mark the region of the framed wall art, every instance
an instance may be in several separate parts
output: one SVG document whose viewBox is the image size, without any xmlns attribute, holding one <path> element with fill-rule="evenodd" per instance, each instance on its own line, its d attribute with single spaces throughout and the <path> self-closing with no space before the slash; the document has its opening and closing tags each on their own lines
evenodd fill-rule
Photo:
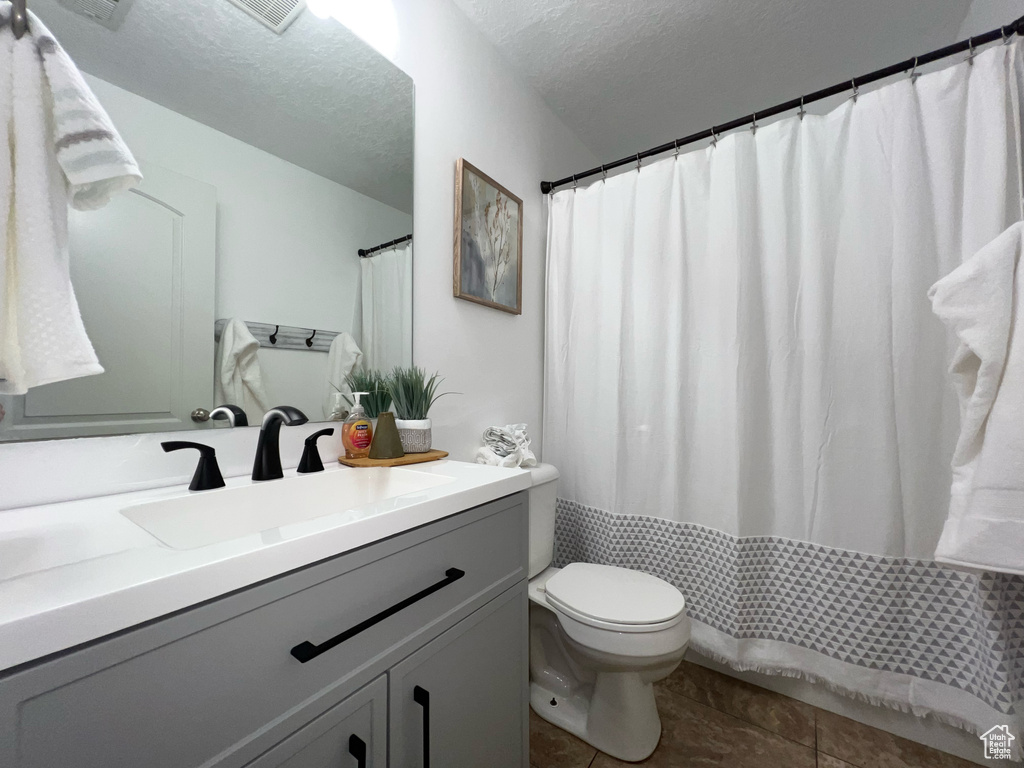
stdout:
<svg viewBox="0 0 1024 768">
<path fill-rule="evenodd" d="M 465 160 L 460 158 L 457 163 L 455 193 L 454 262 L 454 296 L 469 301 L 514 314 L 522 314 L 522 200 Z"/>
</svg>

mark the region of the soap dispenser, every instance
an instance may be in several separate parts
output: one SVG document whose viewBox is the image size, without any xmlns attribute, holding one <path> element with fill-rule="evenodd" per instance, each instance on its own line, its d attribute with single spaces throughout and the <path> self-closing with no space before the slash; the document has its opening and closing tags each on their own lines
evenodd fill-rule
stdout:
<svg viewBox="0 0 1024 768">
<path fill-rule="evenodd" d="M 342 440 L 347 459 L 367 458 L 373 437 L 373 428 L 360 402 L 360 397 L 369 394 L 366 392 L 353 392 L 352 395 L 355 401 L 352 411 L 342 426 Z"/>
</svg>

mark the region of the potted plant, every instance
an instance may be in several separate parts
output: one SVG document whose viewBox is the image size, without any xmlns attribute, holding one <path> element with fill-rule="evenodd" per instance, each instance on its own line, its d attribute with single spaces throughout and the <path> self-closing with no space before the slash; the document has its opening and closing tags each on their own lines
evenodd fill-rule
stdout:
<svg viewBox="0 0 1024 768">
<path fill-rule="evenodd" d="M 428 379 L 424 371 L 417 367 L 404 368 L 396 367 L 388 379 L 387 384 L 396 415 L 396 421 L 404 452 L 409 453 L 422 453 L 431 450 L 431 422 L 428 416 L 429 409 L 438 398 L 449 393 L 435 394 L 442 380 L 436 372 Z"/>
<path fill-rule="evenodd" d="M 358 369 L 346 376 L 346 381 L 352 392 L 364 392 L 369 393 L 361 398 L 361 404 L 367 416 L 376 428 L 376 420 L 380 413 L 389 410 L 392 398 L 388 385 L 388 377 L 379 371 Z M 344 397 L 350 408 L 354 405 L 354 399 L 347 392 Z"/>
</svg>

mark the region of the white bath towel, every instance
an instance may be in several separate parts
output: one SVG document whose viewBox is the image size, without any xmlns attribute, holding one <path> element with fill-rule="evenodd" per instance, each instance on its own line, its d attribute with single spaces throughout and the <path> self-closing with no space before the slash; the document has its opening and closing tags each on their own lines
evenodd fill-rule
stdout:
<svg viewBox="0 0 1024 768">
<path fill-rule="evenodd" d="M 935 312 L 954 333 L 959 343 L 950 368 L 960 402 L 961 430 L 952 463 L 953 475 L 949 515 L 936 550 L 936 561 L 970 569 L 1024 574 L 1024 336 L 1024 302 L 1024 270 L 1020 269 L 1024 238 L 1024 223 L 1016 223 L 928 291 Z"/>
<path fill-rule="evenodd" d="M 72 63 L 36 16 L 30 14 L 28 34 L 15 41 L 9 25 L 10 3 L 0 3 L 0 130 L 7 139 L 6 156 L 0 163 L 0 204 L 4 211 L 0 241 L 0 393 L 23 394 L 31 387 L 104 372 L 85 331 L 70 279 L 67 216 L 69 203 L 92 209 L 103 204 L 112 192 L 136 184 L 141 178 L 133 159 Z"/>
<path fill-rule="evenodd" d="M 217 347 L 215 359 L 215 405 L 232 404 L 242 408 L 246 413 L 250 424 L 259 424 L 270 405 L 264 386 L 261 367 L 257 355 L 260 345 L 250 332 L 243 321 L 233 318 L 225 323 Z"/>
<path fill-rule="evenodd" d="M 360 364 L 364 355 L 351 335 L 346 332 L 341 332 L 334 339 L 331 344 L 328 355 L 326 379 L 323 397 L 323 410 L 325 418 L 330 418 L 332 410 L 332 395 L 337 392 L 349 393 L 351 389 L 346 382 L 346 377 L 354 371 Z"/>
</svg>

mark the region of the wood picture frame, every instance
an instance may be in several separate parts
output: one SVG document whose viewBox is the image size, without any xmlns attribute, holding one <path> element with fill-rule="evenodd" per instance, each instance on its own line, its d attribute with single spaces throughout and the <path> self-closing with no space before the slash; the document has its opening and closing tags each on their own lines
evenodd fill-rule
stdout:
<svg viewBox="0 0 1024 768">
<path fill-rule="evenodd" d="M 454 240 L 454 272 L 453 293 L 455 297 L 516 315 L 522 313 L 522 249 L 523 201 L 461 157 L 456 164 Z"/>
</svg>

